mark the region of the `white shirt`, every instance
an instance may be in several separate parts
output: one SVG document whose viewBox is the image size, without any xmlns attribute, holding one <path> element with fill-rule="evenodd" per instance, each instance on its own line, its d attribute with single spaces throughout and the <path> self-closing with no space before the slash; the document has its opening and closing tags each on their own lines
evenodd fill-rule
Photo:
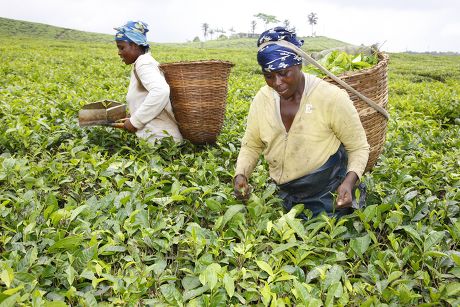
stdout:
<svg viewBox="0 0 460 307">
<path fill-rule="evenodd" d="M 149 52 L 138 57 L 134 65 L 126 98 L 131 115 L 130 120 L 134 127 L 138 129 L 136 133 L 138 137 L 153 141 L 164 137 L 171 136 L 177 141 L 181 141 L 182 137 L 175 120 L 169 96 L 171 90 L 159 68 L 159 63 L 152 57 Z"/>
</svg>

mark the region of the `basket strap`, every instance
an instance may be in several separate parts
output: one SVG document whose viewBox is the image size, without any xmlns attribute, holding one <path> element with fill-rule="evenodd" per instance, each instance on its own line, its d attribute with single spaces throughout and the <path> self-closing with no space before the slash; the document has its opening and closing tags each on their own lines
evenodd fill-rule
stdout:
<svg viewBox="0 0 460 307">
<path fill-rule="evenodd" d="M 349 85 L 344 81 L 337 77 L 327 69 L 310 56 L 300 48 L 293 44 L 284 40 L 279 41 L 271 41 L 263 43 L 259 46 L 259 50 L 267 45 L 276 44 L 290 49 L 296 52 L 300 55 L 307 61 L 315 66 L 336 82 L 348 90 L 356 95 L 381 114 L 388 120 L 390 116 L 388 112 L 382 107 L 370 99 L 365 96 Z"/>
</svg>

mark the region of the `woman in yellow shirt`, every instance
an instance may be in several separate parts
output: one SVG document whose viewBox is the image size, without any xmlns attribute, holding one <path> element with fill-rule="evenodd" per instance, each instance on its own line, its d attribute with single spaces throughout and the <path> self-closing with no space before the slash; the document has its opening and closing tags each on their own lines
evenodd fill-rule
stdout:
<svg viewBox="0 0 460 307">
<path fill-rule="evenodd" d="M 329 215 L 341 216 L 350 212 L 353 198 L 354 187 L 363 173 L 368 159 L 369 149 L 365 133 L 356 110 L 346 92 L 316 77 L 302 72 L 302 58 L 291 49 L 276 44 L 276 41 L 285 40 L 299 47 L 304 43 L 296 39 L 296 34 L 281 27 L 265 31 L 259 38 L 258 43 L 259 49 L 257 57 L 267 85 L 261 88 L 254 98 L 249 111 L 246 131 L 241 143 L 241 149 L 238 157 L 234 181 L 234 189 L 237 197 L 242 198 L 248 197 L 249 193 L 248 179 L 259 159 L 259 155 L 263 154 L 269 165 L 270 175 L 280 188 L 280 196 L 284 202 L 284 207 L 289 211 L 294 204 L 303 203 L 315 216 L 324 211 Z M 335 209 L 333 195 L 337 192 L 337 203 Z"/>
</svg>

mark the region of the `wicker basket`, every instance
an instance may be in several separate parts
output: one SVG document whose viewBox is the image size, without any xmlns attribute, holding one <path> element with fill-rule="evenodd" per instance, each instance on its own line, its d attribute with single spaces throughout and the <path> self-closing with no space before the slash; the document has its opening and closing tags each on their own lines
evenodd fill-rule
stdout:
<svg viewBox="0 0 460 307">
<path fill-rule="evenodd" d="M 379 61 L 377 65 L 369 69 L 363 70 L 356 72 L 348 72 L 338 77 L 362 94 L 382 107 L 386 109 L 388 101 L 388 90 L 387 67 L 389 58 L 387 54 L 379 53 Z M 370 171 L 375 165 L 384 145 L 388 120 L 381 114 L 365 102 L 349 91 L 347 91 L 357 110 L 366 133 L 367 139 L 370 146 L 370 153 L 368 162 L 366 167 L 365 172 Z M 330 78 L 326 78 L 325 80 L 338 86 L 343 88 Z"/>
<path fill-rule="evenodd" d="M 164 73 L 171 90 L 170 94 L 173 110 L 182 136 L 195 144 L 214 143 L 221 130 L 224 121 L 227 93 L 227 81 L 231 67 L 235 65 L 229 62 L 214 60 L 207 61 L 183 62 L 169 63 L 161 64 L 160 67 Z"/>
</svg>

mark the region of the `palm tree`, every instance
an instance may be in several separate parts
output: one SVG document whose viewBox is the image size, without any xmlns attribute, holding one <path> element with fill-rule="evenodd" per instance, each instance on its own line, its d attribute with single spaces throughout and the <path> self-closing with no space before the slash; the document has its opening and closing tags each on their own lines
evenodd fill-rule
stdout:
<svg viewBox="0 0 460 307">
<path fill-rule="evenodd" d="M 205 41 L 208 34 L 209 26 L 209 24 L 208 23 L 204 23 L 202 24 L 202 28 L 204 35 L 204 36 Z"/>
<path fill-rule="evenodd" d="M 252 20 L 251 23 L 251 28 L 252 34 L 254 37 L 255 29 L 257 24 L 256 20 Z"/>
<path fill-rule="evenodd" d="M 313 12 L 311 12 L 308 16 L 308 21 L 312 28 L 312 35 L 313 37 L 317 35 L 316 34 L 314 31 L 314 26 L 317 24 L 318 18 L 317 14 Z"/>
<path fill-rule="evenodd" d="M 290 21 L 286 19 L 283 21 L 284 28 L 285 27 L 288 31 L 290 28 Z"/>
<path fill-rule="evenodd" d="M 212 37 L 215 31 L 214 29 L 210 29 L 209 31 L 210 37 L 211 35 L 211 39 L 212 41 Z"/>
<path fill-rule="evenodd" d="M 216 33 L 217 39 L 220 38 L 222 38 L 226 32 L 226 31 L 222 29 L 224 28 L 216 28 L 215 30 L 214 28 L 214 33 Z M 220 36 L 219 34 L 220 32 Z"/>
<path fill-rule="evenodd" d="M 230 33 L 230 37 L 232 37 L 236 31 L 234 30 L 233 26 L 229 29 L 228 30 Z"/>
</svg>

